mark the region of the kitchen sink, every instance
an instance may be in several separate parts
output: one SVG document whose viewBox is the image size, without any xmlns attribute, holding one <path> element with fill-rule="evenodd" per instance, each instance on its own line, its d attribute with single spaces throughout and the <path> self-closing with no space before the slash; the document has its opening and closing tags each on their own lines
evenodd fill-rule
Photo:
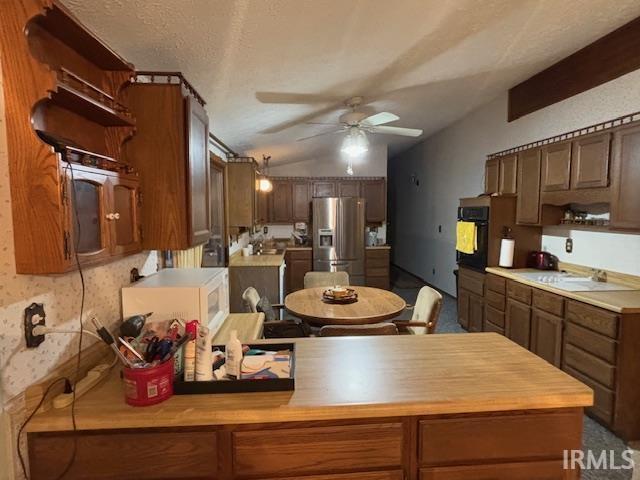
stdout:
<svg viewBox="0 0 640 480">
<path fill-rule="evenodd" d="M 284 249 L 266 248 L 268 249 L 263 249 L 259 252 L 255 254 L 257 255 L 280 255 L 284 253 Z"/>
<path fill-rule="evenodd" d="M 564 272 L 543 271 L 539 272 L 535 272 L 515 273 L 515 275 L 530 281 L 567 291 L 621 291 L 634 290 L 634 288 L 614 283 L 594 281 L 591 277 L 580 277 Z"/>
</svg>

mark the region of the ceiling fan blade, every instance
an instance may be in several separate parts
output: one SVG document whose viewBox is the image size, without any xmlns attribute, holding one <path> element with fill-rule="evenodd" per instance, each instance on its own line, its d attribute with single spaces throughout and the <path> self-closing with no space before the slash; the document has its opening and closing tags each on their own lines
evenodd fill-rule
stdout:
<svg viewBox="0 0 640 480">
<path fill-rule="evenodd" d="M 399 120 L 398 116 L 392 113 L 388 112 L 381 112 L 372 115 L 364 119 L 360 122 L 368 125 L 375 126 L 384 124 Z"/>
<path fill-rule="evenodd" d="M 335 126 L 341 126 L 341 124 L 340 123 L 332 122 L 305 122 L 306 125 L 316 125 Z"/>
<path fill-rule="evenodd" d="M 318 137 L 331 134 L 339 133 L 343 131 L 344 130 L 340 129 L 338 130 L 334 130 L 313 135 L 297 139 L 296 141 L 302 141 L 317 137 Z"/>
<path fill-rule="evenodd" d="M 419 129 L 406 128 L 390 126 L 374 126 L 366 130 L 372 133 L 377 133 L 397 135 L 404 136 L 413 137 L 417 137 L 423 134 L 423 130 Z"/>
<path fill-rule="evenodd" d="M 305 104 L 307 105 L 333 103 L 341 103 L 343 99 L 340 97 L 316 94 L 293 93 L 283 92 L 256 92 L 255 97 L 259 102 L 269 104 Z"/>
</svg>

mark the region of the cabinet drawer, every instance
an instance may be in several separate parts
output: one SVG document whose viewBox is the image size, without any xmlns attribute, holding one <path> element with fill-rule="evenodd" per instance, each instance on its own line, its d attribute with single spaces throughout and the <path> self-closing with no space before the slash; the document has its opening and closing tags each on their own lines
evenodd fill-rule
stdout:
<svg viewBox="0 0 640 480">
<path fill-rule="evenodd" d="M 564 348 L 564 363 L 568 366 L 580 372 L 594 380 L 609 388 L 614 388 L 615 384 L 615 367 L 610 364 L 579 348 L 566 342 Z"/>
<path fill-rule="evenodd" d="M 562 460 L 548 460 L 550 461 L 524 462 L 465 466 L 441 467 L 421 469 L 419 480 L 571 480 L 578 479 L 580 474 L 579 470 L 564 470 Z"/>
<path fill-rule="evenodd" d="M 565 328 L 565 341 L 586 351 L 604 360 L 613 365 L 616 365 L 616 359 L 617 341 L 599 334 L 568 321 Z"/>
<path fill-rule="evenodd" d="M 385 268 L 389 268 L 389 259 L 387 258 L 367 258 L 366 261 L 366 268 L 377 268 L 381 267 Z"/>
<path fill-rule="evenodd" d="M 505 296 L 501 294 L 494 292 L 496 291 L 487 290 L 485 296 L 485 303 L 491 306 L 495 309 L 504 312 L 505 310 Z"/>
<path fill-rule="evenodd" d="M 486 319 L 485 320 L 484 327 L 484 331 L 486 332 L 490 332 L 497 333 L 504 336 L 505 334 L 504 328 L 498 327 L 500 326 L 495 325 L 490 321 Z"/>
<path fill-rule="evenodd" d="M 521 415 L 491 415 L 476 417 L 467 417 L 432 419 L 425 419 L 419 423 L 419 460 L 423 466 L 440 466 L 458 464 L 489 463 L 493 461 L 502 461 L 544 458 L 562 458 L 564 449 L 581 448 L 582 417 L 579 410 L 549 412 Z"/>
<path fill-rule="evenodd" d="M 508 279 L 507 284 L 507 295 L 508 297 L 526 304 L 531 306 L 532 288 L 514 281 Z"/>
<path fill-rule="evenodd" d="M 489 322 L 502 329 L 504 329 L 505 325 L 505 313 L 498 310 L 487 304 L 485 307 L 485 320 Z"/>
<path fill-rule="evenodd" d="M 384 267 L 370 268 L 368 265 L 366 268 L 365 275 L 369 277 L 388 277 L 389 275 L 389 268 L 388 266 Z"/>
<path fill-rule="evenodd" d="M 587 410 L 592 414 L 609 425 L 612 421 L 614 408 L 615 395 L 613 391 L 604 387 L 581 373 L 565 364 L 562 368 L 568 374 L 590 387 L 594 392 L 594 405 Z"/>
<path fill-rule="evenodd" d="M 460 268 L 459 271 L 459 275 L 458 284 L 459 288 L 465 289 L 480 296 L 484 296 L 484 279 L 485 275 L 481 273 L 466 269 Z"/>
<path fill-rule="evenodd" d="M 562 318 L 564 315 L 564 298 L 560 296 L 538 289 L 533 289 L 532 300 L 533 306 L 539 309 Z"/>
<path fill-rule="evenodd" d="M 286 477 L 286 479 L 269 479 L 272 480 L 404 480 L 405 478 L 402 470 L 395 470 L 391 471 L 369 472 L 337 474 L 304 476 Z"/>
<path fill-rule="evenodd" d="M 215 432 L 190 431 L 178 432 L 165 431 L 156 432 L 134 433 L 78 433 L 77 450 L 76 457 L 66 477 L 76 479 L 184 479 L 186 474 L 189 478 L 206 478 L 215 479 L 217 475 L 217 449 Z M 37 434 L 29 437 L 31 476 L 34 480 L 52 478 L 52 472 L 62 472 L 67 464 L 74 440 L 72 435 L 59 434 Z"/>
<path fill-rule="evenodd" d="M 603 334 L 613 338 L 617 338 L 618 330 L 618 316 L 611 312 L 582 303 L 569 300 L 567 303 L 567 320 L 583 326 L 589 329 Z"/>
<path fill-rule="evenodd" d="M 312 251 L 310 250 L 291 250 L 287 249 L 286 253 L 286 257 L 291 259 L 292 260 L 311 260 L 312 258 Z"/>
<path fill-rule="evenodd" d="M 368 261 L 372 259 L 385 259 L 389 260 L 390 256 L 390 250 L 385 248 L 376 248 L 372 249 L 365 249 L 365 259 Z"/>
<path fill-rule="evenodd" d="M 487 290 L 488 290 L 504 295 L 506 291 L 506 278 L 493 274 L 487 274 L 486 280 L 487 284 Z"/>
<path fill-rule="evenodd" d="M 233 432 L 233 469 L 236 476 L 282 476 L 312 473 L 323 474 L 343 470 L 371 469 L 400 466 L 402 461 L 402 446 L 403 432 L 401 423 L 376 423 L 378 424 L 329 426 L 319 427 L 275 429 L 238 432 Z"/>
</svg>

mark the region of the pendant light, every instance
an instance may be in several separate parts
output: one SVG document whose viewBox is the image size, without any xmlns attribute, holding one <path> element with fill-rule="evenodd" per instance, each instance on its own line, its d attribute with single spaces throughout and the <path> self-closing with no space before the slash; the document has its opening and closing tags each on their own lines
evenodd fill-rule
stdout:
<svg viewBox="0 0 640 480">
<path fill-rule="evenodd" d="M 268 168 L 268 162 L 271 157 L 263 154 L 263 167 L 262 174 L 258 182 L 258 190 L 265 193 L 271 192 L 273 189 L 273 185 L 267 176 Z"/>
<path fill-rule="evenodd" d="M 368 150 L 368 141 L 365 132 L 357 127 L 354 126 L 349 128 L 349 130 L 344 140 L 341 151 L 349 157 L 353 158 L 363 156 Z"/>
</svg>

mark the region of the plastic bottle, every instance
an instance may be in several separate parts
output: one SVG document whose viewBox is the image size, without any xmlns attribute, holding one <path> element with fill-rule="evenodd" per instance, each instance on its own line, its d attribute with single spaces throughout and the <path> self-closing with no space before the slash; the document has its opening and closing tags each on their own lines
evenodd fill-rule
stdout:
<svg viewBox="0 0 640 480">
<path fill-rule="evenodd" d="M 185 334 L 191 334 L 192 339 L 187 342 L 184 348 L 184 381 L 195 381 L 196 341 L 198 333 L 198 320 L 193 320 L 186 323 L 185 328 Z"/>
<path fill-rule="evenodd" d="M 239 379 L 240 377 L 240 372 L 243 355 L 242 350 L 242 345 L 237 336 L 237 331 L 233 329 L 230 333 L 230 338 L 226 345 L 226 360 L 225 364 L 226 368 L 226 372 L 229 377 Z"/>
<path fill-rule="evenodd" d="M 198 329 L 197 347 L 196 356 L 195 379 L 197 381 L 211 381 L 213 377 L 212 361 L 213 357 L 212 348 L 212 336 L 209 328 L 202 326 Z"/>
</svg>

